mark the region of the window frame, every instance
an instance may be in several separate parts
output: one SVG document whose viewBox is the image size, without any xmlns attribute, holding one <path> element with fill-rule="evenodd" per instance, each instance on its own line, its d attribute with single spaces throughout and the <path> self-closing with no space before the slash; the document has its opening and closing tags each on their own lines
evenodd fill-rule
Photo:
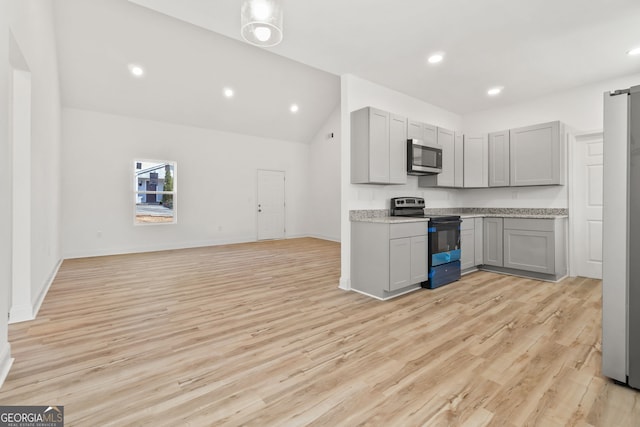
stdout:
<svg viewBox="0 0 640 427">
<path fill-rule="evenodd" d="M 133 208 L 133 225 L 136 226 L 174 225 L 178 223 L 177 214 L 177 182 L 178 168 L 177 161 L 150 159 L 136 158 L 131 161 L 131 166 L 133 170 L 132 176 L 133 180 L 132 196 Z M 173 211 L 172 221 L 152 222 L 139 222 L 137 219 L 137 204 L 138 196 L 142 194 L 172 195 L 173 201 L 172 211 Z M 164 186 L 162 191 L 142 191 L 137 189 L 138 182 L 137 163 L 151 163 L 171 165 L 173 173 L 172 179 L 173 191 L 164 191 Z"/>
</svg>

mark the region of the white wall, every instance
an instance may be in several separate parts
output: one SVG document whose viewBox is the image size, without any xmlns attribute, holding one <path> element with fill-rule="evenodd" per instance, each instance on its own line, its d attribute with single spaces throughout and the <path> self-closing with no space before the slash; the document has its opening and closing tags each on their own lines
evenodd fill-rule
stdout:
<svg viewBox="0 0 640 427">
<path fill-rule="evenodd" d="M 2 198 L 4 207 L 0 211 L 0 387 L 9 371 L 11 356 L 10 345 L 8 341 L 8 324 L 7 315 L 9 309 L 11 278 L 12 273 L 11 264 L 12 228 L 11 224 L 12 218 L 12 202 L 11 191 L 12 185 L 11 162 L 12 155 L 9 139 L 9 88 L 10 84 L 9 49 L 9 19 L 10 9 L 8 1 L 0 0 L 0 180 L 3 184 L 4 190 Z"/>
<path fill-rule="evenodd" d="M 13 9 L 10 26 L 17 45 L 31 75 L 31 128 L 30 217 L 30 253 L 30 287 L 28 299 L 24 307 L 19 307 L 20 316 L 14 319 L 14 307 L 12 307 L 12 321 L 27 320 L 34 317 L 54 276 L 61 259 L 59 232 L 60 226 L 60 120 L 61 108 L 57 59 L 57 52 L 53 22 L 53 0 L 24 0 L 11 2 Z M 11 57 L 15 57 L 15 52 L 10 52 Z"/>
<path fill-rule="evenodd" d="M 309 205 L 310 235 L 316 237 L 329 240 L 340 241 L 340 206 L 341 202 L 340 185 L 341 172 L 340 167 L 340 157 L 342 136 L 341 131 L 341 113 L 338 106 L 320 129 L 310 144 L 309 161 Z M 332 132 L 333 138 L 329 137 Z"/>
<path fill-rule="evenodd" d="M 0 101 L 0 182 L 4 183 L 3 205 L 0 211 L 0 386 L 10 366 L 10 346 L 8 342 L 7 314 L 10 310 L 9 303 L 11 297 L 12 275 L 13 206 L 12 201 L 13 173 L 11 160 L 13 156 L 11 130 L 12 115 L 10 111 L 13 103 L 10 90 L 13 84 L 11 77 L 16 55 L 20 56 L 20 62 L 28 64 L 31 75 L 31 126 L 30 130 L 31 182 L 30 195 L 30 208 L 31 258 L 28 266 L 31 283 L 25 283 L 26 289 L 19 289 L 27 295 L 27 304 L 31 304 L 31 316 L 35 314 L 60 260 L 59 233 L 60 208 L 59 195 L 60 100 L 55 40 L 53 28 L 52 0 L 1 0 L 0 5 Z M 10 42 L 9 33 L 15 42 Z M 19 55 L 15 47 L 19 46 Z"/>
<path fill-rule="evenodd" d="M 371 106 L 413 119 L 457 131 L 462 130 L 462 118 L 458 115 L 401 93 L 351 75 L 342 75 L 341 80 L 341 114 L 342 120 L 341 167 L 342 198 L 341 203 L 341 240 L 342 244 L 340 288 L 350 289 L 350 230 L 349 211 L 359 209 L 388 209 L 390 197 L 411 195 L 424 197 L 428 207 L 449 207 L 456 206 L 456 191 L 441 189 L 425 189 L 417 187 L 417 177 L 410 176 L 406 185 L 369 185 L 365 184 L 355 185 L 350 183 L 350 112 L 366 106 Z"/>
<path fill-rule="evenodd" d="M 75 109 L 63 109 L 62 185 L 63 189 L 63 245 L 65 258 L 167 249 L 249 241 L 257 239 L 257 169 L 283 170 L 286 174 L 286 237 L 306 235 L 308 231 L 308 167 L 309 145 L 152 121 Z M 132 184 L 133 162 L 137 159 L 177 161 L 177 224 L 133 226 L 133 193 Z"/>
<path fill-rule="evenodd" d="M 576 131 L 582 132 L 603 130 L 603 102 L 602 97 L 604 92 L 619 89 L 623 89 L 640 84 L 640 73 L 622 78 L 614 79 L 594 84 L 582 86 L 571 90 L 558 93 L 527 102 L 506 107 L 468 114 L 463 116 L 464 131 L 468 133 L 497 131 L 510 128 L 558 120 L 562 121 Z"/>
</svg>

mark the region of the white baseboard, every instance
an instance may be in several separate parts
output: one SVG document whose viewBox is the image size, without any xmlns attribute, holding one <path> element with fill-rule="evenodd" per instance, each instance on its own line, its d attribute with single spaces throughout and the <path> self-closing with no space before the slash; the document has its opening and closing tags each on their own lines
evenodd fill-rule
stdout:
<svg viewBox="0 0 640 427">
<path fill-rule="evenodd" d="M 339 283 L 339 289 L 345 290 L 347 291 L 351 290 L 351 287 L 350 278 L 347 278 L 341 277 Z"/>
<path fill-rule="evenodd" d="M 35 317 L 33 311 L 33 307 L 29 305 L 24 304 L 22 305 L 12 305 L 9 315 L 9 319 L 8 323 L 11 324 L 27 321 L 33 320 Z"/>
<path fill-rule="evenodd" d="M 0 388 L 1 388 L 9 372 L 14 360 L 15 359 L 11 358 L 10 343 L 6 342 L 0 351 Z"/>
<path fill-rule="evenodd" d="M 306 236 L 309 237 L 316 238 L 318 239 L 336 242 L 339 243 L 341 242 L 340 238 L 333 237 L 319 234 L 310 234 Z"/>
<path fill-rule="evenodd" d="M 32 311 L 34 320 L 36 318 L 40 308 L 52 284 L 56 277 L 62 263 L 62 258 L 57 263 L 52 272 L 49 276 L 47 282 L 34 302 L 33 310 Z"/>
<path fill-rule="evenodd" d="M 31 305 L 12 306 L 10 311 L 9 324 L 13 324 L 33 320 L 37 317 L 38 312 L 57 274 L 62 263 L 62 260 L 59 260 L 49 276 L 47 280 L 39 294 Z"/>
</svg>

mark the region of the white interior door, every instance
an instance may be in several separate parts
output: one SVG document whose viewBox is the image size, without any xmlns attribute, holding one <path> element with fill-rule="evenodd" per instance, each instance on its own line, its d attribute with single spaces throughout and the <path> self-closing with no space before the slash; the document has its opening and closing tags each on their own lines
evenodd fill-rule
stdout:
<svg viewBox="0 0 640 427">
<path fill-rule="evenodd" d="M 602 232 L 603 192 L 603 137 L 601 132 L 591 134 L 577 136 L 575 143 L 575 157 L 573 187 L 575 212 L 569 212 L 574 220 L 574 235 L 573 244 L 575 267 L 575 274 L 581 276 L 602 279 Z"/>
<path fill-rule="evenodd" d="M 282 171 L 258 170 L 258 204 L 257 208 L 258 214 L 258 240 L 275 239 L 282 239 L 285 235 L 285 173 Z"/>
</svg>

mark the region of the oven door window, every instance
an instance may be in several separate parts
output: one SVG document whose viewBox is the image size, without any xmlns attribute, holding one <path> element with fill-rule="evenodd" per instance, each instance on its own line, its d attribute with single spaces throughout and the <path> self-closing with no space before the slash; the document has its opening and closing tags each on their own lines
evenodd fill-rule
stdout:
<svg viewBox="0 0 640 427">
<path fill-rule="evenodd" d="M 460 249 L 460 229 L 459 231 L 460 223 L 458 222 L 452 222 L 454 223 L 440 224 L 431 227 L 436 229 L 430 234 L 431 240 L 430 245 L 431 253 L 433 254 L 452 251 Z"/>
</svg>

